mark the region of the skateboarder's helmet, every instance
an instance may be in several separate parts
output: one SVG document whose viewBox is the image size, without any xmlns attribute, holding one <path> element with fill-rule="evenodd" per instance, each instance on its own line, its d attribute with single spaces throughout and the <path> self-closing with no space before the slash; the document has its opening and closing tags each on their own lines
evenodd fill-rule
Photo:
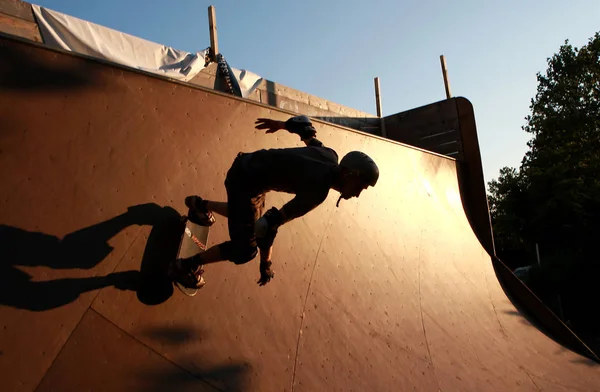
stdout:
<svg viewBox="0 0 600 392">
<path fill-rule="evenodd" d="M 365 153 L 358 151 L 352 151 L 345 155 L 340 162 L 340 167 L 345 167 L 351 171 L 357 173 L 364 183 L 366 185 L 375 186 L 379 177 L 379 169 L 375 162 Z"/>
</svg>

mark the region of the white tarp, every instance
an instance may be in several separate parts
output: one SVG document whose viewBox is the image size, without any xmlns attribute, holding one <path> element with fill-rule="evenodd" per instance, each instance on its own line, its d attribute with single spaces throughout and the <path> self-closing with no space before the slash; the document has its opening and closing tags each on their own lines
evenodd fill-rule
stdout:
<svg viewBox="0 0 600 392">
<path fill-rule="evenodd" d="M 208 49 L 194 53 L 186 52 L 162 45 L 127 34 L 32 4 L 32 8 L 40 29 L 45 44 L 55 47 L 99 58 L 130 67 L 184 81 L 189 81 L 205 67 L 205 57 Z"/>
<path fill-rule="evenodd" d="M 247 98 L 258 86 L 262 82 L 262 78 L 256 74 L 246 70 L 241 70 L 234 68 L 232 68 L 233 75 L 236 79 L 240 88 L 242 97 Z"/>
<path fill-rule="evenodd" d="M 186 52 L 162 45 L 112 29 L 36 5 L 32 4 L 32 8 L 38 23 L 44 43 L 50 46 L 106 60 L 123 65 L 183 81 L 189 81 L 205 67 L 205 57 L 208 53 L 208 49 L 194 53 Z M 248 71 L 231 68 L 231 76 L 237 83 L 242 97 L 246 98 L 255 90 L 262 80 L 260 76 Z"/>
</svg>

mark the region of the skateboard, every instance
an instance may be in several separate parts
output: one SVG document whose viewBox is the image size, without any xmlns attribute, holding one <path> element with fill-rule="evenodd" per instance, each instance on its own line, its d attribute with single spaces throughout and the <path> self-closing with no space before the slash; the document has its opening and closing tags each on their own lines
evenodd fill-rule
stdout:
<svg viewBox="0 0 600 392">
<path fill-rule="evenodd" d="M 183 216 L 182 221 L 185 225 L 181 238 L 179 249 L 177 254 L 177 258 L 188 258 L 200 253 L 204 252 L 207 248 L 210 226 L 202 226 L 191 221 L 187 216 Z M 199 289 L 197 288 L 187 288 L 174 279 L 173 282 L 185 295 L 192 296 L 196 295 Z M 202 277 L 202 282 L 204 285 L 204 281 Z"/>
</svg>

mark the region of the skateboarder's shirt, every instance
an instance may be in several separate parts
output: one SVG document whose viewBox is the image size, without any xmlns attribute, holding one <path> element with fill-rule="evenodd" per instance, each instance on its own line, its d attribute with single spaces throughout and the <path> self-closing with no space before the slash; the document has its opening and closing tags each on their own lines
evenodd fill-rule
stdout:
<svg viewBox="0 0 600 392">
<path fill-rule="evenodd" d="M 269 191 L 276 191 L 296 194 L 295 198 L 281 208 L 287 217 L 287 221 L 302 216 L 322 203 L 327 197 L 338 170 L 338 156 L 335 151 L 325 146 L 319 140 L 312 138 L 307 147 L 261 150 L 255 152 L 251 154 L 245 166 L 253 188 L 259 193 L 265 193 Z"/>
</svg>

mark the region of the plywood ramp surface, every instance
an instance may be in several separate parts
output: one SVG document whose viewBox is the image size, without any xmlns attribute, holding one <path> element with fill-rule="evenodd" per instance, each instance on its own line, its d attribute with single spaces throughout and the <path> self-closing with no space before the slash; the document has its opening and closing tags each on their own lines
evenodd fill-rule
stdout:
<svg viewBox="0 0 600 392">
<path fill-rule="evenodd" d="M 553 342 L 519 315 L 499 286 L 488 255 L 477 240 L 463 210 L 454 160 L 322 123 L 316 123 L 319 139 L 342 155 L 360 149 L 375 158 L 382 173 L 377 186 L 335 208 L 336 191 L 315 211 L 281 228 L 274 254 L 275 279 L 264 288 L 255 284 L 259 276 L 257 259 L 240 267 L 227 262 L 205 268 L 207 284 L 194 299 L 175 291 L 151 304 L 133 286 L 147 264 L 169 256 L 178 243 L 167 223 L 185 211 L 184 197 L 193 193 L 214 200 L 225 200 L 224 178 L 237 152 L 301 145 L 295 136 L 283 132 L 268 136 L 252 128 L 257 117 L 288 119 L 288 114 L 256 104 L 7 39 L 0 39 L 0 177 L 0 229 L 2 264 L 0 299 L 0 389 L 8 391 L 61 390 L 164 390 L 169 383 L 184 390 L 303 391 L 481 391 L 600 390 L 598 367 Z M 226 220 L 220 216 L 210 235 L 210 246 L 228 239 Z M 268 194 L 267 205 L 281 206 L 290 195 Z"/>
</svg>

